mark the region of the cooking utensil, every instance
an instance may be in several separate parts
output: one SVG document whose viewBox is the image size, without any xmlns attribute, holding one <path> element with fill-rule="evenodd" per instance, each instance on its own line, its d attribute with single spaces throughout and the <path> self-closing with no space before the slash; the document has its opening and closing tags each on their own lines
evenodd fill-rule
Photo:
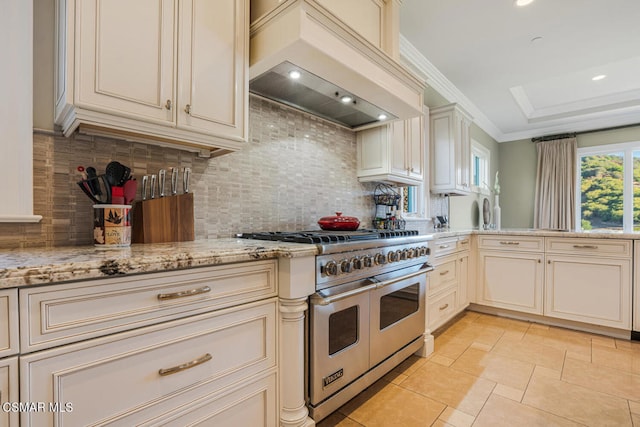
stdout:
<svg viewBox="0 0 640 427">
<path fill-rule="evenodd" d="M 170 167 L 171 173 L 171 195 L 176 195 L 177 193 L 178 179 L 178 168 L 172 167 L 171 169 Z"/>
<path fill-rule="evenodd" d="M 124 200 L 126 205 L 130 205 L 134 199 L 137 191 L 137 181 L 134 179 L 130 179 L 125 182 L 124 187 Z"/>
<path fill-rule="evenodd" d="M 336 216 L 330 216 L 322 217 L 318 222 L 321 229 L 326 230 L 353 231 L 358 229 L 360 222 L 356 217 L 342 216 L 342 212 L 336 212 Z"/>
<path fill-rule="evenodd" d="M 142 179 L 142 200 L 146 200 L 147 199 L 148 189 L 148 185 L 149 177 L 148 175 L 144 175 Z"/>
<path fill-rule="evenodd" d="M 160 169 L 158 173 L 159 187 L 159 197 L 161 198 L 165 196 L 165 190 L 166 174 L 166 170 L 164 169 Z"/>
<path fill-rule="evenodd" d="M 157 180 L 157 176 L 154 174 L 151 175 L 150 184 L 150 198 L 153 199 L 155 198 L 156 184 Z"/>
<path fill-rule="evenodd" d="M 85 171 L 87 176 L 87 181 L 91 191 L 95 196 L 101 196 L 102 192 L 99 183 L 95 181 L 97 177 L 97 172 L 95 168 L 90 166 L 91 167 L 87 167 Z"/>
<path fill-rule="evenodd" d="M 183 193 L 185 194 L 189 193 L 189 189 L 191 169 L 187 167 L 186 166 L 183 170 Z"/>
<path fill-rule="evenodd" d="M 111 161 L 106 167 L 105 174 L 111 186 L 123 186 L 125 182 L 129 179 L 130 173 L 131 172 L 130 168 L 116 161 Z"/>
</svg>

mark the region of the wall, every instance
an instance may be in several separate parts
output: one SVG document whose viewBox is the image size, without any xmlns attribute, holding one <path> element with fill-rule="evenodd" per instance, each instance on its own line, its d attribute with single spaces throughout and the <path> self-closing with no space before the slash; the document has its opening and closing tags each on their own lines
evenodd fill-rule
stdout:
<svg viewBox="0 0 640 427">
<path fill-rule="evenodd" d="M 40 132 L 34 135 L 34 211 L 44 217 L 40 224 L 0 224 L 0 248 L 92 244 L 92 204 L 76 185 L 79 176 L 76 171 L 77 165 L 93 165 L 100 171 L 113 159 L 130 166 L 138 179 L 145 174 L 156 173 L 158 169 L 174 166 L 193 168 L 192 185 L 195 198 L 195 224 L 196 238 L 230 237 L 244 231 L 317 229 L 316 219 L 340 211 L 358 217 L 368 228 L 374 214 L 373 195 L 375 184 L 361 184 L 356 177 L 356 148 L 355 133 L 311 116 L 252 95 L 250 102 L 250 141 L 244 150 L 213 159 L 202 159 L 191 153 L 148 145 L 75 134 L 72 138 Z"/>
<path fill-rule="evenodd" d="M 535 182 L 537 162 L 536 145 L 528 139 L 517 141 L 501 143 L 499 147 L 499 159 L 501 167 L 501 177 L 502 193 L 500 199 L 502 210 L 502 226 L 509 228 L 528 228 L 533 226 L 533 216 L 535 196 Z M 598 145 L 640 141 L 640 125 L 629 128 L 581 134 L 577 136 L 578 147 L 586 147 Z"/>
</svg>

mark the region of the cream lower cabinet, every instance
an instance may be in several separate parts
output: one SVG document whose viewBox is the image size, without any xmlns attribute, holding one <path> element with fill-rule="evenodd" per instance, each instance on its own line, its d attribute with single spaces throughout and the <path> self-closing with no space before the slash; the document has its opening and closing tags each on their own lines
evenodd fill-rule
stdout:
<svg viewBox="0 0 640 427">
<path fill-rule="evenodd" d="M 11 406 L 20 402 L 19 396 L 18 369 L 18 359 L 17 355 L 19 350 L 18 333 L 18 295 L 16 289 L 8 289 L 4 290 L 0 290 L 0 358 L 0 392 L 0 426 L 17 427 L 19 424 L 19 407 Z"/>
<path fill-rule="evenodd" d="M 20 310 L 23 349 L 19 359 L 20 379 L 20 402 L 46 402 L 46 410 L 19 413 L 21 425 L 39 426 L 136 425 L 218 425 L 277 426 L 279 417 L 278 402 L 278 332 L 279 312 L 276 259 L 192 269 L 20 289 Z"/>
<path fill-rule="evenodd" d="M 468 292 L 467 288 L 468 284 L 469 247 L 470 237 L 455 237 L 438 239 L 434 240 L 431 246 L 434 270 L 430 273 L 429 288 L 427 294 L 428 303 L 427 310 L 427 324 L 428 330 L 432 331 L 445 324 L 469 305 Z"/>
<path fill-rule="evenodd" d="M 219 153 L 239 149 L 248 137 L 248 36 L 249 0 L 229 0 L 213 2 L 205 0 L 140 0 L 133 2 L 121 0 L 95 1 L 56 0 L 57 16 L 56 108 L 55 119 L 67 136 L 77 128 L 86 133 L 114 135 L 121 138 L 165 145 L 169 144 L 192 151 Z"/>
<path fill-rule="evenodd" d="M 631 330 L 632 288 L 632 275 L 631 242 L 627 241 L 607 239 L 547 239 L 545 298 L 545 308 L 544 312 L 546 316 L 588 323 L 608 327 Z"/>
<path fill-rule="evenodd" d="M 634 243 L 634 267 L 633 294 L 633 306 L 632 313 L 633 311 L 632 330 L 640 334 L 640 241 L 636 240 Z"/>
<path fill-rule="evenodd" d="M 19 427 L 19 415 L 20 407 L 13 406 L 20 403 L 19 385 L 18 356 L 0 359 L 0 426 L 11 427 Z"/>
<path fill-rule="evenodd" d="M 235 310 L 227 310 L 172 322 L 135 331 L 44 351 L 21 357 L 21 400 L 31 402 L 52 402 L 58 405 L 58 411 L 28 412 L 22 414 L 22 425 L 81 426 L 106 424 L 127 426 L 138 425 L 184 425 L 187 420 L 223 425 L 225 420 L 236 425 L 277 426 L 276 393 L 276 337 L 277 301 L 272 299 Z"/>
<path fill-rule="evenodd" d="M 543 314 L 544 259 L 543 246 L 543 238 L 536 238 L 493 236 L 478 236 L 478 279 L 476 294 L 476 300 L 478 304 L 534 314 Z"/>
</svg>

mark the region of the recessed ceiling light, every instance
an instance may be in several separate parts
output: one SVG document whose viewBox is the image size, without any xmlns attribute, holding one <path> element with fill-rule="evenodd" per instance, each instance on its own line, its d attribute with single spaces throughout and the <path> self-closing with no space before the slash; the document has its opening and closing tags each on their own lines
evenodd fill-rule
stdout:
<svg viewBox="0 0 640 427">
<path fill-rule="evenodd" d="M 290 78 L 296 80 L 294 79 L 298 79 L 301 77 L 301 73 L 297 70 L 290 70 L 288 74 Z"/>
<path fill-rule="evenodd" d="M 593 82 L 594 81 L 597 81 L 602 80 L 606 78 L 606 75 L 602 74 L 600 75 L 599 75 L 592 77 Z"/>
<path fill-rule="evenodd" d="M 345 95 L 340 98 L 341 102 L 345 103 L 345 104 L 350 102 L 354 99 L 351 96 Z"/>
<path fill-rule="evenodd" d="M 528 5 L 534 1 L 535 0 L 516 0 L 515 3 L 515 5 L 520 7 Z"/>
<path fill-rule="evenodd" d="M 377 118 L 381 121 L 387 119 L 387 115 L 382 113 L 380 114 L 379 114 Z"/>
</svg>

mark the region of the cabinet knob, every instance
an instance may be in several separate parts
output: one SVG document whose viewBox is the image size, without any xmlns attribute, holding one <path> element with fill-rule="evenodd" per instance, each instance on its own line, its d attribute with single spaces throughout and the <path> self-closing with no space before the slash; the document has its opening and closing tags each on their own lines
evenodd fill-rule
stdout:
<svg viewBox="0 0 640 427">
<path fill-rule="evenodd" d="M 191 108 L 190 104 L 188 104 L 185 106 L 185 110 L 186 114 L 191 114 Z"/>
<path fill-rule="evenodd" d="M 165 107 L 167 110 L 171 110 L 172 106 L 172 103 L 170 99 L 169 98 L 166 102 Z"/>
</svg>

